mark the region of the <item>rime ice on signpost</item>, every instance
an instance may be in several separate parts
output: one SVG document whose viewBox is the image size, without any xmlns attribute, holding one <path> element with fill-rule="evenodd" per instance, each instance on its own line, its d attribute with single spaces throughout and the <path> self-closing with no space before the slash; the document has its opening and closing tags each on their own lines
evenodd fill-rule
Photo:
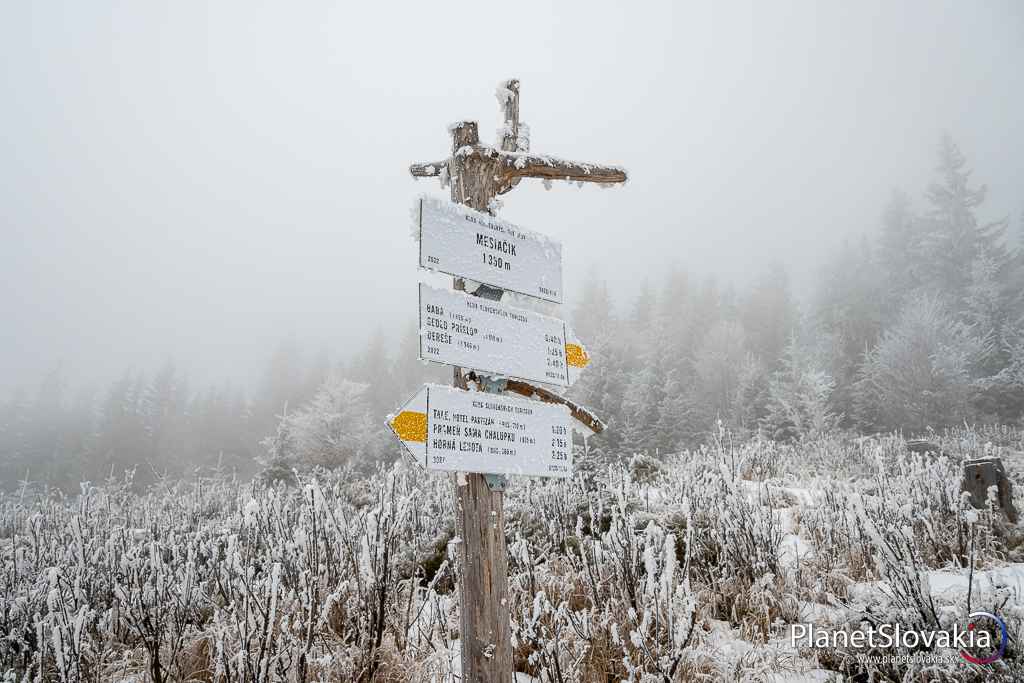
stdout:
<svg viewBox="0 0 1024 683">
<path fill-rule="evenodd" d="M 604 425 L 588 411 L 532 381 L 568 387 L 589 360 L 583 347 L 561 320 L 498 304 L 505 289 L 558 303 L 562 302 L 561 246 L 548 238 L 495 218 L 494 198 L 513 189 L 523 177 L 614 185 L 627 181 L 622 168 L 574 162 L 530 152 L 525 124 L 519 122 L 519 82 L 513 79 L 499 85 L 497 94 L 505 118 L 496 148 L 480 144 L 476 121 L 451 125 L 452 153 L 446 160 L 412 165 L 409 170 L 414 177 L 436 177 L 450 186 L 452 204 L 427 199 L 419 201 L 420 265 L 454 275 L 454 289 L 465 293 L 467 281 L 473 282 L 472 297 L 421 287 L 420 357 L 454 365 L 453 389 L 427 385 L 388 423 L 413 455 L 426 469 L 462 471 L 456 491 L 462 566 L 460 589 L 462 681 L 481 683 L 512 680 L 512 665 L 503 502 L 504 482 L 493 472 L 565 477 L 571 474 L 570 417 L 590 432 L 600 432 Z M 480 391 L 468 392 L 470 382 Z M 506 350 L 520 350 L 512 358 Z"/>
</svg>

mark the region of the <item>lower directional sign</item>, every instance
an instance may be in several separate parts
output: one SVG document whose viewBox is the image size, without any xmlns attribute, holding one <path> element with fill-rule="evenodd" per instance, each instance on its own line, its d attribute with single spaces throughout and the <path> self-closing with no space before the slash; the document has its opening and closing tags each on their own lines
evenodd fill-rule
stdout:
<svg viewBox="0 0 1024 683">
<path fill-rule="evenodd" d="M 554 477 L 569 477 L 572 473 L 572 457 L 569 410 L 564 406 L 427 384 L 388 421 L 391 428 L 416 461 L 429 470 Z"/>
</svg>

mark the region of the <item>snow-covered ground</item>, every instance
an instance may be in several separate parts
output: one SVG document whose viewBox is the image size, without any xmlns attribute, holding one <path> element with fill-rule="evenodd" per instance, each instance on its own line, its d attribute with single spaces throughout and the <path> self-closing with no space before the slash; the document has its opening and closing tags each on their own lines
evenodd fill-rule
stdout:
<svg viewBox="0 0 1024 683">
<path fill-rule="evenodd" d="M 974 511 L 959 496 L 959 457 L 909 456 L 897 439 L 849 440 L 836 436 L 791 447 L 756 441 L 735 447 L 608 464 L 580 462 L 581 475 L 569 481 L 515 480 L 504 498 L 509 548 L 509 602 L 516 683 L 614 681 L 758 681 L 816 683 L 864 674 L 886 681 L 923 674 L 917 663 L 865 663 L 851 648 L 817 648 L 789 642 L 798 623 L 834 630 L 872 623 L 963 623 L 969 608 L 999 613 L 1013 636 L 1004 659 L 978 668 L 955 657 L 940 670 L 944 680 L 1013 680 L 1019 673 L 1016 644 L 1024 614 L 1022 536 L 996 509 Z M 425 475 L 403 463 L 365 479 L 327 473 L 288 489 L 215 478 L 135 493 L 122 486 L 83 486 L 82 495 L 62 500 L 38 489 L 0 496 L 0 664 L 5 683 L 42 670 L 48 680 L 151 680 L 156 665 L 164 678 L 275 680 L 319 680 L 458 681 L 460 675 L 458 596 L 459 551 L 450 478 Z M 1016 462 L 1006 468 L 1023 491 Z"/>
</svg>

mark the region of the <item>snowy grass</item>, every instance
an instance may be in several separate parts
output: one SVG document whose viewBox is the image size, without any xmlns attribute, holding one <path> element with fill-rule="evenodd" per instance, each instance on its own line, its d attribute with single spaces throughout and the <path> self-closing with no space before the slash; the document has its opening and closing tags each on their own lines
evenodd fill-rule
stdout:
<svg viewBox="0 0 1024 683">
<path fill-rule="evenodd" d="M 1013 680 L 1021 675 L 1016 644 L 1024 617 L 1020 533 L 997 509 L 972 510 L 959 492 L 960 461 L 999 449 L 1021 495 L 1020 431 L 993 428 L 985 431 L 962 429 L 940 437 L 945 456 L 910 456 L 896 438 L 853 439 L 835 435 L 796 445 L 718 440 L 711 447 L 657 459 L 643 456 L 612 464 L 581 463 L 581 474 L 569 481 L 517 480 L 506 497 L 510 558 L 510 599 L 515 666 L 521 680 L 548 682 L 633 681 Z M 14 494 L 0 495 L 0 665 L 1 681 L 458 681 L 458 565 L 451 480 L 399 464 L 365 479 L 347 471 L 324 473 L 288 488 L 221 478 L 158 484 L 140 495 L 121 480 L 82 485 L 80 494 L 70 498 L 26 484 Z M 824 627 L 854 627 L 865 622 L 946 628 L 981 608 L 1005 618 L 1013 638 L 1005 660 L 982 668 L 958 661 L 942 666 L 867 664 L 852 650 L 794 648 L 786 637 L 792 625 L 810 620 Z"/>
</svg>

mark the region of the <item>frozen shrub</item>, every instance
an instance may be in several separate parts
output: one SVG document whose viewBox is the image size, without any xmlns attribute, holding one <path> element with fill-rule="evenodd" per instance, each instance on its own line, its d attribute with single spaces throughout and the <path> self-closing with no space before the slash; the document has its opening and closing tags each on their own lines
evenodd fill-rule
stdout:
<svg viewBox="0 0 1024 683">
<path fill-rule="evenodd" d="M 505 497 L 510 559 L 510 603 L 516 669 L 548 682 L 763 680 L 824 665 L 844 676 L 878 680 L 969 680 L 974 670 L 859 665 L 853 652 L 830 649 L 801 654 L 777 647 L 785 625 L 810 618 L 824 625 L 852 626 L 868 620 L 946 627 L 970 608 L 993 611 L 1005 617 L 1014 641 L 1004 662 L 984 671 L 995 680 L 1016 680 L 1022 613 L 1019 587 L 981 578 L 1007 558 L 1014 531 L 996 508 L 971 509 L 959 491 L 961 461 L 987 449 L 1020 447 L 1019 430 L 962 428 L 933 436 L 947 455 L 912 456 L 893 435 L 856 439 L 826 433 L 789 445 L 758 439 L 737 443 L 723 427 L 708 447 L 651 460 L 623 460 L 566 480 L 516 479 Z M 188 482 L 156 481 L 145 494 L 133 490 L 130 478 L 83 486 L 77 496 L 67 497 L 27 485 L 0 500 L 0 680 L 33 681 L 407 681 L 429 683 L 454 680 L 458 667 L 458 539 L 454 537 L 453 482 L 447 476 L 425 476 L 404 462 L 362 474 L 351 466 L 296 474 L 294 484 L 241 481 L 221 475 Z M 970 593 L 936 596 L 929 583 L 934 570 L 970 571 L 978 573 Z"/>
<path fill-rule="evenodd" d="M 620 505 L 612 513 L 609 530 L 597 535 L 586 533 L 580 518 L 568 553 L 562 558 L 552 558 L 520 537 L 513 546 L 510 554 L 516 587 L 512 609 L 514 642 L 529 668 L 549 681 L 629 680 L 673 681 L 695 633 L 696 603 L 688 578 L 688 557 L 680 565 L 676 555 L 676 538 L 653 521 L 638 529 L 638 520 Z"/>
</svg>

